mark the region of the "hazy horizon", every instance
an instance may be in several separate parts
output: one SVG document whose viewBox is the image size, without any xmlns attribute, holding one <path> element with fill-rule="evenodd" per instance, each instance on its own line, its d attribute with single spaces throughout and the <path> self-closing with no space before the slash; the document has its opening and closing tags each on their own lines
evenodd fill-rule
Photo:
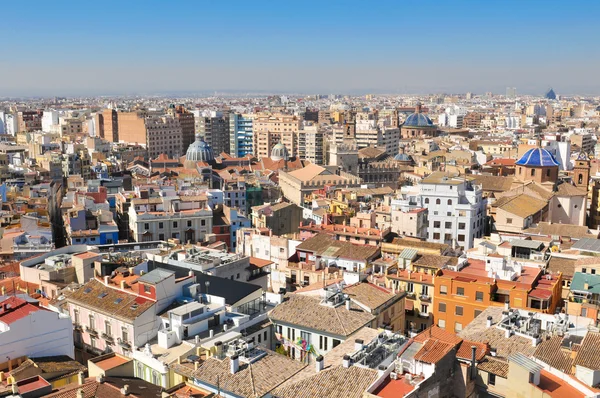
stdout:
<svg viewBox="0 0 600 398">
<path fill-rule="evenodd" d="M 527 2 L 510 0 L 501 2 L 458 1 L 439 4 L 412 2 L 381 2 L 365 3 L 356 1 L 257 3 L 230 1 L 225 3 L 179 2 L 168 8 L 161 2 L 104 2 L 101 7 L 92 3 L 60 2 L 58 6 L 49 3 L 38 3 L 22 17 L 23 7 L 13 2 L 4 5 L 5 22 L 0 29 L 6 39 L 0 61 L 0 97 L 93 96 L 147 95 L 165 93 L 249 92 L 311 94 L 413 94 L 505 92 L 506 87 L 516 87 L 519 94 L 542 95 L 551 87 L 561 95 L 600 95 L 600 81 L 596 78 L 600 63 L 597 41 L 600 29 L 594 18 L 600 10 L 600 3 L 583 1 L 568 5 L 559 1 Z"/>
</svg>

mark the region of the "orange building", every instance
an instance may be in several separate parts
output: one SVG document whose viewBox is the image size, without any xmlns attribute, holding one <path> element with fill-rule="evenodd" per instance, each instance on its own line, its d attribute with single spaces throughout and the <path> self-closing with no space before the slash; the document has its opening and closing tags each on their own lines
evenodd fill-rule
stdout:
<svg viewBox="0 0 600 398">
<path fill-rule="evenodd" d="M 434 321 L 438 326 L 447 330 L 459 332 L 478 315 L 490 306 L 502 306 L 507 304 L 512 308 L 553 313 L 561 300 L 562 273 L 543 275 L 544 270 L 534 267 L 523 267 L 520 273 L 513 278 L 505 280 L 489 277 L 490 271 L 486 266 L 494 258 L 503 256 L 493 253 L 485 260 L 477 260 L 469 259 L 467 265 L 459 270 L 453 270 L 443 269 L 434 279 Z"/>
</svg>

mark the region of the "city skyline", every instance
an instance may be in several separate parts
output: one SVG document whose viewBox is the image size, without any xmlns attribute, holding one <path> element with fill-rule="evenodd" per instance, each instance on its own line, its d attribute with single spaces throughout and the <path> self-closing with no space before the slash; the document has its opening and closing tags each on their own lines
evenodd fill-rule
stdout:
<svg viewBox="0 0 600 398">
<path fill-rule="evenodd" d="M 40 3 L 23 18 L 7 18 L 0 31 L 6 38 L 4 56 L 0 65 L 5 77 L 0 85 L 0 96 L 95 95 L 114 95 L 217 91 L 314 93 L 318 92 L 412 94 L 452 92 L 503 93 L 506 87 L 517 87 L 519 93 L 543 95 L 550 86 L 560 94 L 600 95 L 600 83 L 593 79 L 600 64 L 600 56 L 592 51 L 599 29 L 592 19 L 600 5 L 593 2 L 578 3 L 576 7 L 564 8 L 558 1 L 484 3 L 467 1 L 439 4 L 380 2 L 368 5 L 352 2 L 303 2 L 301 8 L 294 4 L 258 5 L 241 2 L 218 4 L 184 2 L 167 9 L 159 3 L 107 3 L 103 8 L 76 3 L 61 3 L 60 7 Z M 22 11 L 17 4 L 5 4 L 5 15 L 17 15 Z"/>
</svg>

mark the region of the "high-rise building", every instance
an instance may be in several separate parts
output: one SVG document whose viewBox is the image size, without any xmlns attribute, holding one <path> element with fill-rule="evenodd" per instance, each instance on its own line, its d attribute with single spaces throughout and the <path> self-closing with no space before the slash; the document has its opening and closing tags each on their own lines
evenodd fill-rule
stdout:
<svg viewBox="0 0 600 398">
<path fill-rule="evenodd" d="M 253 146 L 255 155 L 259 158 L 264 157 L 270 157 L 273 146 L 280 142 L 285 145 L 290 156 L 298 156 L 297 143 L 297 134 L 301 127 L 301 118 L 292 115 L 278 114 L 262 114 L 255 117 L 253 124 L 254 140 Z"/>
<path fill-rule="evenodd" d="M 324 164 L 324 153 L 323 149 L 324 143 L 324 136 L 322 131 L 317 124 L 310 122 L 305 122 L 302 130 L 299 130 L 298 135 L 298 155 L 300 159 L 304 159 L 316 164 L 320 165 Z"/>
<path fill-rule="evenodd" d="M 230 129 L 230 155 L 234 157 L 243 157 L 250 154 L 253 154 L 253 116 L 237 113 L 233 113 L 229 115 Z"/>
<path fill-rule="evenodd" d="M 204 138 L 207 144 L 211 146 L 216 157 L 223 152 L 230 154 L 230 128 L 229 115 L 219 111 L 211 111 L 198 119 L 198 131 Z"/>
<path fill-rule="evenodd" d="M 112 109 L 105 109 L 99 116 L 99 126 L 101 126 L 100 132 L 99 136 L 110 142 L 119 142 L 119 136 L 118 115 L 116 110 Z"/>
<path fill-rule="evenodd" d="M 516 87 L 507 87 L 506 90 L 506 97 L 509 98 L 515 98 L 517 95 L 517 91 Z"/>
<path fill-rule="evenodd" d="M 185 150 L 195 139 L 195 118 L 193 113 L 189 111 L 182 105 L 176 105 L 178 106 L 171 105 L 168 110 L 168 114 L 178 120 L 181 127 L 182 133 L 182 146 Z"/>
<path fill-rule="evenodd" d="M 176 158 L 184 155 L 184 151 L 182 145 L 182 129 L 180 123 L 176 118 L 169 116 L 164 116 L 160 117 L 152 116 L 145 119 L 146 145 L 150 159 L 157 157 L 161 154 L 166 154 L 171 158 Z"/>
</svg>

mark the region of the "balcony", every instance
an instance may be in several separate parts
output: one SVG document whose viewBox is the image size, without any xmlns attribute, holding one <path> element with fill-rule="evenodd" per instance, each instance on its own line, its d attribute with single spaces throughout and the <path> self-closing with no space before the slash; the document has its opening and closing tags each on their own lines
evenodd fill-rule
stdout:
<svg viewBox="0 0 600 398">
<path fill-rule="evenodd" d="M 429 318 L 430 314 L 427 312 L 419 312 L 418 315 L 419 317 L 424 318 Z"/>
<path fill-rule="evenodd" d="M 414 299 L 416 298 L 416 294 L 415 292 L 411 292 L 407 291 L 406 293 L 406 297 L 410 299 Z"/>
<path fill-rule="evenodd" d="M 131 350 L 131 344 L 127 341 L 125 341 L 120 338 L 118 338 L 117 341 L 118 345 L 122 347 L 122 348 L 127 350 Z"/>
<path fill-rule="evenodd" d="M 102 333 L 101 336 L 106 342 L 110 344 L 114 344 L 114 337 L 108 334 L 104 333 Z"/>
<path fill-rule="evenodd" d="M 83 331 L 83 326 L 81 324 L 77 323 L 73 323 L 73 326 L 74 330 L 79 331 Z"/>
<path fill-rule="evenodd" d="M 85 331 L 89 334 L 93 336 L 98 336 L 98 332 L 94 329 L 89 327 L 90 326 L 86 326 L 85 329 Z"/>
<path fill-rule="evenodd" d="M 426 294 L 421 294 L 419 297 L 420 301 L 425 302 L 431 302 L 431 296 L 430 296 Z"/>
</svg>

